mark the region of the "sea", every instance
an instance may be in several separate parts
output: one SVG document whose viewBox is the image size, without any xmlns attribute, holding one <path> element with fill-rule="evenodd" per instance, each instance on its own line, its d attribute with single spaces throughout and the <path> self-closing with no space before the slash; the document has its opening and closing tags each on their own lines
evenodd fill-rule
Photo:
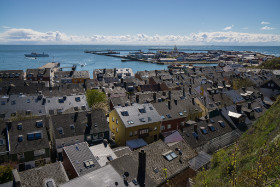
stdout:
<svg viewBox="0 0 280 187">
<path fill-rule="evenodd" d="M 90 72 L 91 77 L 94 69 L 113 68 L 132 68 L 133 72 L 148 70 L 160 70 L 167 69 L 167 65 L 162 65 L 149 63 L 138 61 L 121 62 L 121 58 L 111 57 L 86 53 L 83 51 L 90 50 L 94 51 L 111 50 L 120 50 L 120 55 L 125 55 L 134 50 L 141 50 L 145 52 L 151 51 L 154 52 L 158 49 L 173 50 L 174 46 L 143 46 L 121 45 L 0 45 L 0 70 L 23 70 L 40 67 L 49 62 L 60 62 L 61 66 L 66 69 L 75 65 L 77 65 L 77 70 L 86 70 Z M 214 50 L 237 51 L 249 51 L 258 52 L 269 55 L 280 56 L 280 46 L 214 46 L 177 46 L 178 50 L 190 53 L 199 52 L 208 52 L 205 50 Z M 32 53 L 30 52 L 44 53 L 42 52 L 49 54 L 49 57 L 39 58 L 27 58 L 23 55 Z M 209 66 L 208 64 L 204 64 L 205 66 Z"/>
</svg>

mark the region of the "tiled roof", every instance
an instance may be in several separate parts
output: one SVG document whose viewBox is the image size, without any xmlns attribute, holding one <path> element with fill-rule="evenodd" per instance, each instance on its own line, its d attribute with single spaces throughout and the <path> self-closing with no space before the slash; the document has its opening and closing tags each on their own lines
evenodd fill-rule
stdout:
<svg viewBox="0 0 280 187">
<path fill-rule="evenodd" d="M 70 146 L 64 147 L 62 147 L 73 166 L 75 170 L 78 174 L 78 176 L 85 175 L 83 174 L 89 173 L 100 168 L 101 167 L 97 161 L 95 157 L 90 150 L 87 143 L 86 142 L 82 142 L 82 143 L 75 144 Z M 94 166 L 89 167 L 85 167 L 85 161 L 89 161 L 89 160 L 93 161 Z"/>
</svg>

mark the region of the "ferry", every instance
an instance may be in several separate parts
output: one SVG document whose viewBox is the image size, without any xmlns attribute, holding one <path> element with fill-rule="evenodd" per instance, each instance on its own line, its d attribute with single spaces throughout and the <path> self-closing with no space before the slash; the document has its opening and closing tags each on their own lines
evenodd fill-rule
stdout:
<svg viewBox="0 0 280 187">
<path fill-rule="evenodd" d="M 44 53 L 40 54 L 41 53 L 36 53 L 32 52 L 31 54 L 25 54 L 25 57 L 34 57 L 32 58 L 41 57 L 49 57 L 49 55 Z"/>
</svg>

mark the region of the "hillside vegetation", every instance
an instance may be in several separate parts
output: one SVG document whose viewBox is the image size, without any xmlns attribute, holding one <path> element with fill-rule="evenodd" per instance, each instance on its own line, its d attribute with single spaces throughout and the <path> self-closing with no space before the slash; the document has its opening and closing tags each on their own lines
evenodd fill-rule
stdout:
<svg viewBox="0 0 280 187">
<path fill-rule="evenodd" d="M 280 57 L 276 58 L 263 62 L 259 67 L 258 65 L 258 68 L 267 69 L 276 70 L 280 70 Z"/>
<path fill-rule="evenodd" d="M 243 134 L 236 144 L 228 147 L 219 151 L 213 155 L 211 163 L 211 169 L 199 172 L 195 180 L 195 186 L 280 186 L 280 96 L 275 103 L 263 116 L 259 118 L 247 132 Z"/>
</svg>

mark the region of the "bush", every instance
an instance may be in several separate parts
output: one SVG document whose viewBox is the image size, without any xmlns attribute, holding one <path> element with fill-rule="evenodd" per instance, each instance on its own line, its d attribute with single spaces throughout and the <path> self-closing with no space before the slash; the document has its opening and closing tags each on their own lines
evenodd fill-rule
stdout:
<svg viewBox="0 0 280 187">
<path fill-rule="evenodd" d="M 12 168 L 11 166 L 1 165 L 0 166 L 0 184 L 8 182 L 13 180 Z"/>
</svg>

